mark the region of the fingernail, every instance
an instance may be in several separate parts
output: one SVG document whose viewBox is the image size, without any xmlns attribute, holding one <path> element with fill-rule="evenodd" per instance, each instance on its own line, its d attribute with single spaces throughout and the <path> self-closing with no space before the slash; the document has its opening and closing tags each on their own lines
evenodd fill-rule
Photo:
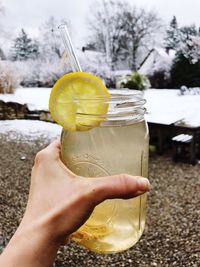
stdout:
<svg viewBox="0 0 200 267">
<path fill-rule="evenodd" d="M 150 183 L 148 179 L 146 178 L 141 177 L 140 179 L 139 177 L 139 183 L 141 191 L 142 190 L 149 190 L 150 188 Z"/>
</svg>

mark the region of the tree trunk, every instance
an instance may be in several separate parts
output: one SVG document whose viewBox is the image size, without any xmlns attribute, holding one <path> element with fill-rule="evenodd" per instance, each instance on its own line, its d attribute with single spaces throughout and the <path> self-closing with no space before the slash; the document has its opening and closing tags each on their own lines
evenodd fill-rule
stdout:
<svg viewBox="0 0 200 267">
<path fill-rule="evenodd" d="M 132 55 L 131 70 L 134 71 L 138 70 L 137 69 L 136 62 L 136 55 L 137 49 L 138 48 L 134 47 L 133 46 Z"/>
</svg>

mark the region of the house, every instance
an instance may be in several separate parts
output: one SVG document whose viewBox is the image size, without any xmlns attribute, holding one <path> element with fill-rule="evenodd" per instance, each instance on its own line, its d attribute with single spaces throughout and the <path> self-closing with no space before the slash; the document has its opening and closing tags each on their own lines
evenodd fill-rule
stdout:
<svg viewBox="0 0 200 267">
<path fill-rule="evenodd" d="M 142 74 L 147 76 L 151 76 L 152 75 L 156 72 L 158 71 L 167 72 L 170 70 L 175 54 L 175 52 L 170 50 L 169 52 L 165 52 L 167 51 L 163 48 L 153 48 L 148 54 L 147 56 L 142 63 L 138 71 Z"/>
<path fill-rule="evenodd" d="M 139 69 L 138 71 L 142 74 L 148 77 L 153 88 L 166 88 L 169 86 L 170 82 L 170 71 L 175 55 L 175 51 L 169 50 L 171 51 L 167 51 L 163 48 L 152 48 L 154 49 L 150 50 L 146 57 L 141 64 Z"/>
</svg>

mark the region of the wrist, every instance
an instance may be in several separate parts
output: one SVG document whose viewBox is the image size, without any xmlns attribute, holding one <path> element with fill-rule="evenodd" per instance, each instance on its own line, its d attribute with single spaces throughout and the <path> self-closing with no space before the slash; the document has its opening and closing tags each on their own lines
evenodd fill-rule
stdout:
<svg viewBox="0 0 200 267">
<path fill-rule="evenodd" d="M 39 223 L 34 223 L 27 225 L 22 222 L 12 238 L 9 243 L 2 255 L 2 259 L 0 261 L 5 259 L 7 260 L 4 265 L 9 267 L 11 266 L 30 267 L 34 266 L 35 267 L 47 267 L 52 266 L 59 248 L 60 244 L 51 239 L 50 235 L 44 225 Z"/>
</svg>

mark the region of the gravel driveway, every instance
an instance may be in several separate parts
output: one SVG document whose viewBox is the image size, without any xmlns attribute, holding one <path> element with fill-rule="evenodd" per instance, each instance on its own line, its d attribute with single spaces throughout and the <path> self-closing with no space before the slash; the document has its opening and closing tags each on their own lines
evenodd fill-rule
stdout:
<svg viewBox="0 0 200 267">
<path fill-rule="evenodd" d="M 147 222 L 146 229 L 140 241 L 131 249 L 126 252 L 112 255 L 100 255 L 89 252 L 73 243 L 60 250 L 55 265 L 57 267 L 87 267 L 91 266 L 102 267 L 121 267 L 125 266 L 129 267 L 148 267 L 153 266 L 166 267 L 170 266 L 183 267 L 200 267 L 200 165 L 192 166 L 187 164 L 175 163 L 172 162 L 170 156 L 154 156 L 150 157 L 150 178 L 152 185 L 152 189 L 149 196 Z M 0 247 L 2 248 L 14 232 L 19 222 L 24 210 L 28 192 L 30 172 L 36 152 L 40 150 L 48 141 L 41 137 L 34 141 L 22 141 L 22 137 L 18 136 L 18 138 L 9 140 L 4 134 L 0 134 L 0 186 L 1 190 L 0 199 Z"/>
</svg>

